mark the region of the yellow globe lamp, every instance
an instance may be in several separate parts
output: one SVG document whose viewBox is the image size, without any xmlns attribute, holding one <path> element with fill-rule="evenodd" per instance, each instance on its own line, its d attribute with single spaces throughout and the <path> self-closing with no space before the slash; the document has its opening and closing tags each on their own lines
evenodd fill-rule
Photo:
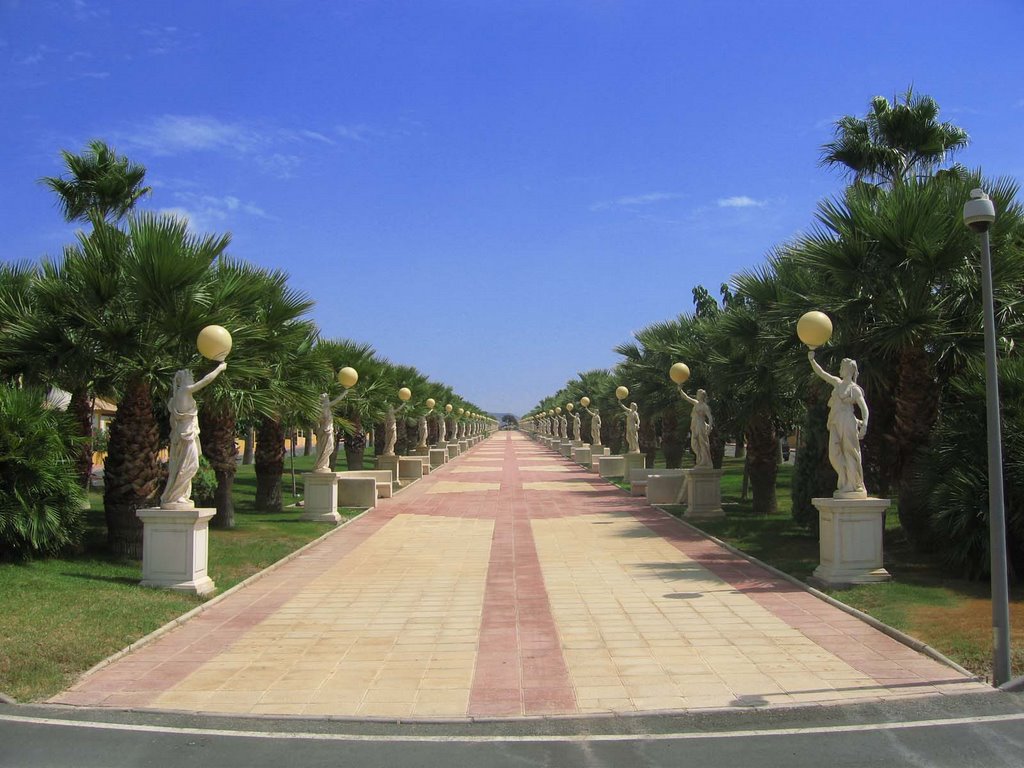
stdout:
<svg viewBox="0 0 1024 768">
<path fill-rule="evenodd" d="M 574 404 L 570 402 L 566 404 L 566 410 L 571 413 L 574 409 Z"/>
<path fill-rule="evenodd" d="M 337 377 L 338 382 L 346 389 L 353 387 L 358 382 L 358 373 L 353 367 L 344 367 L 339 370 Z"/>
<path fill-rule="evenodd" d="M 450 404 L 446 404 L 445 409 L 446 413 L 451 413 L 453 410 L 453 406 Z"/>
<path fill-rule="evenodd" d="M 465 409 L 463 408 L 459 408 L 457 412 L 459 416 L 460 416 L 464 415 L 465 411 Z"/>
<path fill-rule="evenodd" d="M 405 402 L 409 401 L 412 397 L 412 393 L 410 389 L 406 387 L 399 388 L 398 395 L 399 399 Z"/>
<path fill-rule="evenodd" d="M 833 329 L 832 321 L 825 313 L 814 310 L 806 313 L 799 318 L 797 325 L 797 334 L 801 341 L 813 350 L 823 345 L 830 339 Z"/>
<path fill-rule="evenodd" d="M 591 402 L 590 398 L 585 396 L 580 399 L 581 404 L 584 408 L 588 408 Z"/>
<path fill-rule="evenodd" d="M 432 398 L 428 398 L 426 401 L 426 406 L 430 409 L 434 409 L 436 404 L 436 401 Z"/>
<path fill-rule="evenodd" d="M 623 386 L 618 386 L 615 391 L 615 395 L 618 400 L 623 400 L 629 396 L 629 391 L 627 387 Z"/>
<path fill-rule="evenodd" d="M 563 408 L 556 406 L 555 409 L 554 409 L 556 414 L 561 414 Z"/>
<path fill-rule="evenodd" d="M 232 338 L 230 334 L 224 327 L 217 325 L 208 325 L 201 330 L 197 338 L 197 348 L 201 355 L 208 359 L 223 362 L 231 350 L 232 346 Z"/>
<path fill-rule="evenodd" d="M 671 380 L 678 385 L 685 383 L 690 378 L 690 371 L 687 365 L 681 362 L 677 362 L 671 366 L 669 373 Z"/>
</svg>

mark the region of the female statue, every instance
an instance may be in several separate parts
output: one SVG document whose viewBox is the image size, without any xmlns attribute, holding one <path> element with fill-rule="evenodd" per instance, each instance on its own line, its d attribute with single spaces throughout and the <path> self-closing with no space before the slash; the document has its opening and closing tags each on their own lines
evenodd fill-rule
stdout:
<svg viewBox="0 0 1024 768">
<path fill-rule="evenodd" d="M 320 398 L 321 414 L 316 430 L 317 444 L 317 454 L 312 472 L 330 472 L 329 462 L 335 448 L 334 418 L 333 407 L 347 395 L 349 390 L 345 389 L 342 394 L 331 401 L 327 393 L 321 393 Z"/>
<path fill-rule="evenodd" d="M 629 408 L 619 403 L 620 407 L 626 412 L 626 439 L 629 453 L 640 453 L 638 438 L 640 424 L 640 420 L 637 403 L 633 402 Z"/>
<path fill-rule="evenodd" d="M 689 396 L 680 385 L 679 390 L 682 397 L 692 405 L 690 425 L 691 443 L 691 448 L 696 457 L 695 467 L 702 468 L 713 468 L 710 448 L 710 432 L 713 427 L 713 419 L 708 403 L 705 389 L 698 389 L 695 398 Z"/>
<path fill-rule="evenodd" d="M 585 409 L 592 418 L 591 425 L 591 442 L 592 446 L 601 446 L 601 417 L 598 410 L 591 411 L 588 405 Z"/>
<path fill-rule="evenodd" d="M 418 423 L 418 438 L 417 447 L 422 448 L 427 446 L 427 414 L 421 414 Z"/>
<path fill-rule="evenodd" d="M 162 508 L 194 507 L 191 497 L 192 480 L 198 470 L 201 451 L 199 436 L 198 407 L 193 395 L 207 386 L 228 366 L 221 361 L 216 368 L 196 383 L 190 370 L 180 370 L 175 373 L 172 394 L 167 405 L 170 415 L 170 442 L 168 466 L 168 480 L 160 499 Z"/>
<path fill-rule="evenodd" d="M 838 476 L 837 490 L 834 495 L 839 498 L 867 498 L 864 482 L 859 441 L 866 435 L 869 413 L 862 388 L 856 382 L 858 370 L 856 361 L 845 357 L 840 364 L 840 376 L 835 376 L 823 370 L 816 361 L 814 351 L 810 349 L 808 356 L 811 367 L 817 376 L 832 386 L 832 392 L 828 402 L 829 410 L 827 425 L 829 433 L 829 459 Z M 855 406 L 860 412 L 860 419 L 855 412 Z"/>
<path fill-rule="evenodd" d="M 389 456 L 393 456 L 395 447 L 397 440 L 397 434 L 396 413 L 394 407 L 389 405 L 386 417 L 384 430 L 385 434 L 385 447 L 383 455 Z"/>
<path fill-rule="evenodd" d="M 581 442 L 581 418 L 577 411 L 572 414 L 573 418 L 573 440 L 578 443 Z"/>
</svg>

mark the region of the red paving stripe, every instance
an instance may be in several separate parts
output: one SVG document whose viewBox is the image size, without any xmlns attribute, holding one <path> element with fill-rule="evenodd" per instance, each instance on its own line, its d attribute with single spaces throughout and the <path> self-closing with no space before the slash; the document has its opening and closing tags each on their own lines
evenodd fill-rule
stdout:
<svg viewBox="0 0 1024 768">
<path fill-rule="evenodd" d="M 525 452 L 515 450 L 513 441 L 506 435 L 506 451 L 485 593 L 477 659 L 469 703 L 469 716 L 512 716 L 576 712 L 576 701 L 544 583 L 530 522 L 534 506 L 527 502 L 520 482 L 517 455 Z"/>
</svg>

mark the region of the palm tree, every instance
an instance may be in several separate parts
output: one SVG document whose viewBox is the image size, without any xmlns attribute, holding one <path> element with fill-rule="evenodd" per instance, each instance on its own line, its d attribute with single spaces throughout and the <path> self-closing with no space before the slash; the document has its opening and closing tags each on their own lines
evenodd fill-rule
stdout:
<svg viewBox="0 0 1024 768">
<path fill-rule="evenodd" d="M 66 251 L 64 269 L 78 281 L 66 309 L 80 331 L 80 343 L 92 351 L 95 370 L 103 371 L 118 396 L 118 413 L 110 427 L 104 498 L 109 546 L 114 553 L 140 558 L 142 526 L 134 512 L 154 499 L 162 476 L 157 460 L 161 431 L 155 416 L 153 392 L 166 393 L 174 371 L 186 361 L 195 360 L 195 338 L 205 322 L 209 303 L 208 276 L 211 265 L 227 246 L 229 237 L 197 237 L 189 234 L 184 223 L 171 217 L 144 214 L 130 220 L 124 232 L 99 220 L 90 235 L 79 235 L 78 244 Z"/>
<path fill-rule="evenodd" d="M 830 167 L 842 167 L 850 173 L 854 182 L 863 182 L 885 187 L 892 187 L 913 179 L 931 176 L 946 158 L 969 143 L 967 132 L 951 123 L 938 121 L 939 106 L 931 97 L 916 94 L 909 87 L 901 99 L 894 97 L 891 101 L 881 96 L 873 97 L 868 113 L 864 118 L 845 116 L 836 122 L 834 139 L 822 147 L 821 164 Z"/>
<path fill-rule="evenodd" d="M 805 298 L 813 306 L 827 307 L 836 320 L 835 353 L 859 359 L 872 409 L 872 424 L 865 453 L 889 472 L 880 478 L 882 493 L 892 481 L 898 486 L 901 521 L 910 536 L 920 541 L 926 530 L 929 513 L 913 486 L 917 456 L 927 443 L 937 419 L 947 380 L 981 344 L 980 302 L 976 240 L 961 222 L 962 206 L 974 186 L 988 186 L 1001 214 L 991 234 L 998 264 L 994 272 L 1001 325 L 1007 333 L 1022 322 L 1020 285 L 1024 284 L 1024 256 L 1019 246 L 1024 218 L 1015 198 L 1016 186 L 1006 181 L 985 182 L 978 176 L 966 177 L 949 176 L 924 182 L 913 180 L 888 189 L 870 191 L 853 186 L 839 199 L 819 205 L 819 228 L 795 241 L 789 257 L 815 281 Z"/>
<path fill-rule="evenodd" d="M 39 181 L 56 193 L 62 213 L 67 221 L 89 221 L 97 217 L 107 221 L 118 221 L 128 214 L 140 199 L 151 192 L 151 187 L 142 186 L 147 172 L 145 167 L 119 155 L 102 140 L 92 140 L 82 154 L 75 154 L 65 150 L 60 151 L 67 170 L 67 176 L 44 177 Z"/>
</svg>

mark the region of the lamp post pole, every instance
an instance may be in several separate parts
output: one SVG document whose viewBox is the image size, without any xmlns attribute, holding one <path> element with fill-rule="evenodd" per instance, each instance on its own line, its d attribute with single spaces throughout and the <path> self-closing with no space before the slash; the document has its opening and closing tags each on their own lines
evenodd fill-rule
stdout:
<svg viewBox="0 0 1024 768">
<path fill-rule="evenodd" d="M 995 206 L 981 189 L 977 189 L 971 192 L 972 199 L 964 205 L 964 222 L 979 235 L 981 248 L 981 265 L 984 313 L 984 345 L 985 351 L 989 505 L 993 646 L 993 684 L 997 687 L 1009 681 L 1011 676 L 1008 576 L 1002 467 L 1001 433 L 994 311 L 994 304 L 989 229 L 995 218 Z"/>
</svg>

